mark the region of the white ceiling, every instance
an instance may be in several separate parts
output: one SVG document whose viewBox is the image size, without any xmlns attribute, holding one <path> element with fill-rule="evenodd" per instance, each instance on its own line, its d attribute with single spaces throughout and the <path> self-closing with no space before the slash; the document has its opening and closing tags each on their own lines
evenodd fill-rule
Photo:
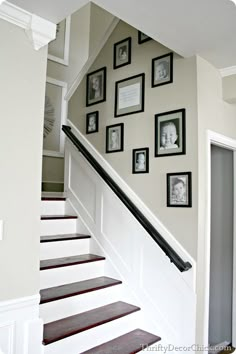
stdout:
<svg viewBox="0 0 236 354">
<path fill-rule="evenodd" d="M 218 68 L 224 68 L 236 65 L 236 7 L 232 1 L 228 0 L 119 0 L 93 0 L 96 4 L 133 26 L 139 29 L 177 53 L 186 57 L 198 54 L 205 58 Z M 20 7 L 56 23 L 89 2 L 89 0 L 11 0 L 9 1 Z"/>
</svg>

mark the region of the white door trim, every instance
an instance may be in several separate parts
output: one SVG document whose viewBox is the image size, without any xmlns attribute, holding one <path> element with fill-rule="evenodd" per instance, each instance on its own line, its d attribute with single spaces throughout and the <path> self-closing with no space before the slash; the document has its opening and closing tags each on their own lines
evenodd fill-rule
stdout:
<svg viewBox="0 0 236 354">
<path fill-rule="evenodd" d="M 205 254 L 205 270 L 206 274 L 205 279 L 205 295 L 204 300 L 205 304 L 204 308 L 205 308 L 204 325 L 204 346 L 208 346 L 209 314 L 209 306 L 210 284 L 210 252 L 211 230 L 211 144 L 216 145 L 226 149 L 232 150 L 234 153 L 234 161 L 236 161 L 236 140 L 230 138 L 218 133 L 208 130 L 207 133 L 207 145 L 206 152 L 207 156 L 206 163 L 206 173 L 205 177 L 206 185 L 206 214 L 205 231 L 204 246 L 206 251 Z M 236 192 L 234 195 L 234 205 L 236 205 Z M 234 236 L 236 236 L 235 231 L 235 224 L 234 227 Z M 235 170 L 235 164 L 234 166 L 234 172 Z"/>
</svg>

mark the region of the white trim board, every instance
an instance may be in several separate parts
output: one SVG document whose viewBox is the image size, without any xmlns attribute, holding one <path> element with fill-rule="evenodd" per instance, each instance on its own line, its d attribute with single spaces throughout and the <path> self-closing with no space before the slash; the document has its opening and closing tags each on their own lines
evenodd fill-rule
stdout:
<svg viewBox="0 0 236 354">
<path fill-rule="evenodd" d="M 88 59 L 75 79 L 69 88 L 67 93 L 65 97 L 65 98 L 68 102 L 80 84 L 92 65 L 103 47 L 112 33 L 119 22 L 120 21 L 118 18 L 114 18 L 104 35 L 100 42 L 99 41 L 93 52 L 89 57 Z"/>
<path fill-rule="evenodd" d="M 220 68 L 220 73 L 222 77 L 226 77 L 228 76 L 235 75 L 236 73 L 236 66 L 231 66 L 233 67 L 229 67 L 221 69 Z"/>
<path fill-rule="evenodd" d="M 56 34 L 56 25 L 51 22 L 46 20 L 43 18 L 24 10 L 17 6 L 7 1 L 3 1 L 5 2 L 0 2 L 0 18 L 24 29 L 25 29 L 26 34 L 31 42 L 35 50 L 38 50 L 46 45 L 55 38 Z"/>
<path fill-rule="evenodd" d="M 111 166 L 105 159 L 94 147 L 80 131 L 76 127 L 70 120 L 67 120 L 68 124 L 72 127 L 73 132 L 105 170 L 113 179 L 134 203 L 160 233 L 171 246 L 185 261 L 189 261 L 193 267 L 188 271 L 182 273 L 183 278 L 190 288 L 196 290 L 196 262 L 191 256 L 176 239 L 170 232 L 160 221 L 144 203 L 138 196 Z M 68 171 L 65 171 L 65 176 L 68 176 Z M 65 186 L 67 182 L 65 178 Z"/>
<path fill-rule="evenodd" d="M 206 136 L 207 143 L 206 148 L 206 157 L 207 155 L 206 164 L 206 172 L 205 176 L 206 186 L 206 214 L 205 231 L 204 244 L 205 252 L 205 256 L 203 260 L 205 269 L 205 284 L 201 285 L 205 288 L 204 301 L 205 313 L 203 327 L 204 330 L 203 335 L 204 346 L 208 346 L 208 340 L 209 318 L 209 306 L 210 284 L 210 252 L 211 230 L 211 144 L 216 145 L 226 149 L 233 150 L 235 157 L 236 149 L 236 140 L 230 138 L 218 133 L 208 130 Z"/>
</svg>

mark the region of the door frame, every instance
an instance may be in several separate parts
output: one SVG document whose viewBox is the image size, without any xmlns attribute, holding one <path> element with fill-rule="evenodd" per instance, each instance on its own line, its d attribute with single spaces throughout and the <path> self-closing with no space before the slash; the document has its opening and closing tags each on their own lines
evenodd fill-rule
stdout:
<svg viewBox="0 0 236 354">
<path fill-rule="evenodd" d="M 206 185 L 206 214 L 204 246 L 205 248 L 205 257 L 204 261 L 205 265 L 205 287 L 204 306 L 205 310 L 204 323 L 204 346 L 208 347 L 209 315 L 210 286 L 210 254 L 211 232 L 211 145 L 214 145 L 233 151 L 233 157 L 234 167 L 233 165 L 234 176 L 236 176 L 236 140 L 210 130 L 207 130 L 207 146 L 206 173 L 205 177 Z M 236 341 L 236 302 L 231 306 L 233 306 L 233 325 L 235 333 L 233 338 L 233 332 L 232 335 L 232 341 Z M 234 213 L 233 236 L 236 240 L 236 208 L 234 208 Z M 234 178 L 234 205 L 236 205 L 236 178 Z M 233 291 L 236 295 L 236 280 L 233 278 Z M 234 255 L 236 255 L 236 246 L 234 243 Z M 236 266 L 236 257 L 234 257 L 234 266 Z"/>
</svg>

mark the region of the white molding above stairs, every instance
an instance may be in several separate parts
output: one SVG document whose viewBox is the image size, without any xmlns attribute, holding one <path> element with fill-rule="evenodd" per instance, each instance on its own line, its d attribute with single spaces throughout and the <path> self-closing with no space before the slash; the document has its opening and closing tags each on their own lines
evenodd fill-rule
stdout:
<svg viewBox="0 0 236 354">
<path fill-rule="evenodd" d="M 221 69 L 220 68 L 220 73 L 222 77 L 224 77 L 234 75 L 236 74 L 236 66 L 231 66 L 233 67 L 229 67 Z"/>
<path fill-rule="evenodd" d="M 66 98 L 64 99 L 69 101 L 72 96 L 80 84 L 97 57 L 103 47 L 112 33 L 119 22 L 120 21 L 118 18 L 114 18 L 104 35 L 102 39 L 98 43 L 94 50 L 86 62 L 77 76 L 74 81 L 69 88 L 67 93 L 65 97 Z"/>
<path fill-rule="evenodd" d="M 26 34 L 31 42 L 35 50 L 38 50 L 46 45 L 56 37 L 56 25 L 51 22 L 46 20 L 43 18 L 22 9 L 22 8 L 18 7 L 7 1 L 0 0 L 0 18 L 24 29 L 25 29 Z"/>
</svg>

